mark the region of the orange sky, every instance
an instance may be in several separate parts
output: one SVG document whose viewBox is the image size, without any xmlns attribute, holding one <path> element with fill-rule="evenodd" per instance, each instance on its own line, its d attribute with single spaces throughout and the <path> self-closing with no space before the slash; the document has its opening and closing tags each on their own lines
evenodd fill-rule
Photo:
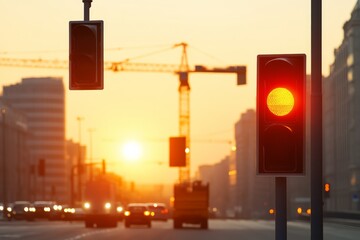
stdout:
<svg viewBox="0 0 360 240">
<path fill-rule="evenodd" d="M 194 74 L 190 75 L 191 93 L 191 104 L 192 174 L 198 165 L 218 162 L 230 152 L 230 145 L 226 142 L 234 139 L 234 124 L 246 109 L 255 107 L 256 66 L 256 55 L 267 53 L 307 53 L 308 74 L 310 67 L 310 1 L 288 0 L 241 0 L 186 0 L 180 1 L 166 0 L 93 0 L 90 18 L 104 20 L 105 30 L 105 49 L 119 49 L 105 52 L 105 61 L 118 61 L 146 54 L 184 41 L 189 44 L 188 56 L 190 65 L 200 64 L 214 66 L 247 65 L 247 86 L 236 86 L 235 75 L 213 74 Z M 68 70 L 10 68 L 0 66 L 0 85 L 6 85 L 19 82 L 22 77 L 39 76 L 62 76 L 66 89 L 66 119 L 67 137 L 78 141 L 78 127 L 77 116 L 85 117 L 82 123 L 82 143 L 89 144 L 90 136 L 88 129 L 93 128 L 93 156 L 97 159 L 106 158 L 110 163 L 109 168 L 115 169 L 127 179 L 157 182 L 171 182 L 177 179 L 177 169 L 168 169 L 168 137 L 178 135 L 178 80 L 176 75 L 164 73 L 105 72 L 105 89 L 101 91 L 68 91 Z M 38 0 L 5 1 L 0 0 L 1 18 L 0 57 L 44 58 L 68 60 L 68 21 L 83 19 L 83 0 L 64 0 L 60 1 Z M 333 50 L 340 45 L 343 38 L 342 26 L 348 18 L 357 0 L 325 0 L 323 4 L 323 73 L 327 76 L 329 67 L 333 60 Z M 125 162 L 119 151 L 121 144 L 131 139 L 142 142 L 143 152 L 141 159 L 136 163 Z M 134 62 L 165 63 L 180 64 L 181 48 L 150 57 L 134 59 Z M 162 165 L 155 164 L 160 161 L 165 163 Z M 218 142 L 209 143 L 213 140 L 222 140 Z"/>
</svg>

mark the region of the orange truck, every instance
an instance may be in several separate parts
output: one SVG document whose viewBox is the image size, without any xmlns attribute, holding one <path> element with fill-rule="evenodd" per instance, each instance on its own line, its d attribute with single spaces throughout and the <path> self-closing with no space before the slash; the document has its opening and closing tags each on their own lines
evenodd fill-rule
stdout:
<svg viewBox="0 0 360 240">
<path fill-rule="evenodd" d="M 118 216 L 117 212 L 116 189 L 115 184 L 109 180 L 103 177 L 99 177 L 94 180 L 87 182 L 85 187 L 83 208 L 85 215 L 85 227 L 88 228 L 94 227 L 94 225 L 97 227 L 117 227 Z"/>
<path fill-rule="evenodd" d="M 208 225 L 209 211 L 208 213 L 209 205 L 209 184 L 204 184 L 200 181 L 196 181 L 191 184 L 174 184 L 174 198 L 173 225 L 175 229 L 182 228 L 184 224 L 200 224 L 201 229 L 208 229 Z"/>
</svg>

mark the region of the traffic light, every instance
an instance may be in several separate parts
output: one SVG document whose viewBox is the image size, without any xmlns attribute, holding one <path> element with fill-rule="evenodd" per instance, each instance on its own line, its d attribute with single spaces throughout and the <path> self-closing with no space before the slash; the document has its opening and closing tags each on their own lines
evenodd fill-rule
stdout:
<svg viewBox="0 0 360 240">
<path fill-rule="evenodd" d="M 99 90 L 103 89 L 103 21 L 69 21 L 69 28 L 70 35 L 69 44 L 70 42 L 69 51 L 69 90 Z"/>
<path fill-rule="evenodd" d="M 170 167 L 185 167 L 186 165 L 186 137 L 170 137 L 170 142 L 169 140 L 170 145 L 169 152 L 170 152 L 169 161 L 170 159 L 169 163 Z"/>
<path fill-rule="evenodd" d="M 38 176 L 40 176 L 44 177 L 45 175 L 45 159 L 39 159 L 38 166 Z"/>
<path fill-rule="evenodd" d="M 304 174 L 305 164 L 305 100 L 306 56 L 303 54 L 287 54 L 283 55 L 258 55 L 257 62 L 257 166 L 257 173 L 263 175 L 300 175 Z"/>
<path fill-rule="evenodd" d="M 330 183 L 325 183 L 324 186 L 324 198 L 329 198 L 330 196 Z"/>
</svg>

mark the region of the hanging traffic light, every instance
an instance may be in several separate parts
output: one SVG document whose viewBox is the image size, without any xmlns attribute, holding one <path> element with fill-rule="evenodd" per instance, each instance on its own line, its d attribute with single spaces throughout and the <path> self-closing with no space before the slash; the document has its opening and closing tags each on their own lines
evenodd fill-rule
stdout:
<svg viewBox="0 0 360 240">
<path fill-rule="evenodd" d="M 303 54 L 287 54 L 283 55 L 259 55 L 257 59 L 258 74 L 257 79 L 257 170 L 258 174 L 269 175 L 293 175 L 304 174 L 305 130 L 305 79 L 306 75 L 305 68 L 306 56 Z"/>
<path fill-rule="evenodd" d="M 70 34 L 69 39 L 70 46 L 69 47 L 69 90 L 99 90 L 103 89 L 103 21 L 69 21 L 69 30 Z"/>
<path fill-rule="evenodd" d="M 186 137 L 170 137 L 169 144 L 170 144 L 169 153 L 170 151 L 169 158 L 169 163 L 170 167 L 185 167 L 186 165 Z"/>
</svg>

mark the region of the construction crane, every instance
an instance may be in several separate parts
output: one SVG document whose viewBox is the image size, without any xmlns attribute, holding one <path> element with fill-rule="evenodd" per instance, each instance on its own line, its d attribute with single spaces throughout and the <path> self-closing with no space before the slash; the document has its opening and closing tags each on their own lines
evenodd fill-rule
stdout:
<svg viewBox="0 0 360 240">
<path fill-rule="evenodd" d="M 183 136 L 186 137 L 186 145 L 187 149 L 190 149 L 190 94 L 189 73 L 232 73 L 237 75 L 237 85 L 242 85 L 246 84 L 246 66 L 231 66 L 220 68 L 219 67 L 211 68 L 201 65 L 197 65 L 191 69 L 188 63 L 187 50 L 188 44 L 183 42 L 176 44 L 172 47 L 182 47 L 182 52 L 180 65 L 172 64 L 139 63 L 129 62 L 131 61 L 109 62 L 104 62 L 104 69 L 116 72 L 121 71 L 148 72 L 155 72 L 174 73 L 178 75 L 180 84 L 178 89 L 179 95 L 179 136 Z M 0 58 L 0 66 L 24 67 L 37 68 L 67 69 L 69 64 L 68 61 L 54 60 L 32 59 L 8 58 Z M 181 183 L 190 182 L 190 152 L 187 152 L 186 157 L 186 166 L 179 168 L 179 182 Z"/>
</svg>

